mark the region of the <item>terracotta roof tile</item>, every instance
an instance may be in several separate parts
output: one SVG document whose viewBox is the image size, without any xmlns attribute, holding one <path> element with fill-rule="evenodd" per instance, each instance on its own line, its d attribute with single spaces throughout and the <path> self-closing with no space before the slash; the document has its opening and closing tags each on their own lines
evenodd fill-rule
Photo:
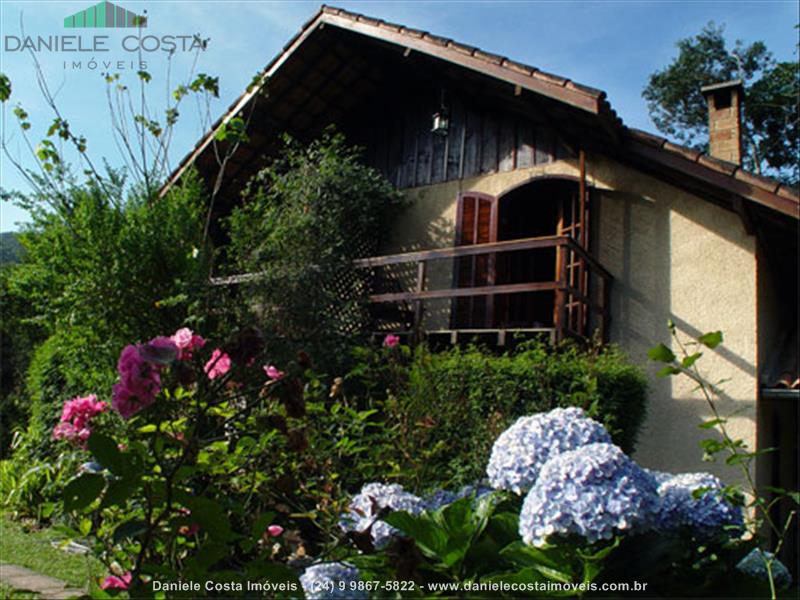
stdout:
<svg viewBox="0 0 800 600">
<path fill-rule="evenodd" d="M 517 62 L 509 59 L 507 59 L 503 62 L 502 66 L 525 75 L 530 77 L 536 69 L 522 63 Z"/>
<path fill-rule="evenodd" d="M 780 196 L 789 199 L 793 200 L 796 202 L 800 202 L 800 191 L 798 188 L 784 184 L 781 184 L 776 193 Z"/>
<path fill-rule="evenodd" d="M 743 169 L 738 169 L 734 175 L 736 179 L 757 187 L 773 192 L 775 192 L 780 184 L 780 182 L 751 173 Z"/>
<path fill-rule="evenodd" d="M 629 133 L 638 141 L 659 148 L 663 147 L 667 140 L 665 138 L 637 129 L 629 129 Z"/>
<path fill-rule="evenodd" d="M 591 95 L 597 96 L 598 98 L 605 97 L 605 92 L 596 88 L 577 83 L 569 79 L 566 84 L 567 88 L 571 89 Z"/>
<path fill-rule="evenodd" d="M 733 175 L 740 166 L 705 154 L 701 154 L 697 159 L 697 163 L 727 175 Z"/>
<path fill-rule="evenodd" d="M 401 32 L 402 28 L 402 26 L 394 23 L 383 21 L 378 25 L 382 28 L 391 30 L 397 32 Z"/>
<path fill-rule="evenodd" d="M 446 47 L 451 40 L 448 38 L 443 37 L 434 35 L 429 33 L 425 33 L 424 39 L 431 42 L 441 46 L 445 46 Z"/>
<path fill-rule="evenodd" d="M 491 63 L 499 65 L 505 60 L 507 60 L 503 56 L 481 50 L 478 47 L 473 54 L 476 57 Z"/>
<path fill-rule="evenodd" d="M 570 80 L 567 79 L 554 74 L 539 70 L 538 70 L 532 75 L 536 78 L 556 85 L 563 86 Z"/>
<path fill-rule="evenodd" d="M 381 20 L 379 19 L 369 17 L 365 15 L 359 14 L 357 18 L 357 22 L 362 22 L 370 25 L 377 26 L 381 25 Z"/>
<path fill-rule="evenodd" d="M 413 37 L 419 38 L 423 38 L 426 34 L 426 32 L 421 30 L 410 28 L 403 26 L 400 32 L 405 35 L 409 35 Z"/>
<path fill-rule="evenodd" d="M 666 141 L 663 147 L 664 149 L 674 153 L 679 154 L 688 160 L 696 162 L 699 157 L 702 153 L 700 151 L 684 146 L 672 143 L 673 142 Z"/>
<path fill-rule="evenodd" d="M 477 48 L 451 40 L 447 46 L 455 50 L 463 53 L 467 55 L 473 55 Z"/>
</svg>

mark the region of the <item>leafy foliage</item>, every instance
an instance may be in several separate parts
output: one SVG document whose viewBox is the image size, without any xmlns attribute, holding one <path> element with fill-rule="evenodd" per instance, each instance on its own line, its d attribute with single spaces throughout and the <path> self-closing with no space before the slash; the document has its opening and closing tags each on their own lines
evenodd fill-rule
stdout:
<svg viewBox="0 0 800 600">
<path fill-rule="evenodd" d="M 4 232 L 0 234 L 0 266 L 9 263 L 16 263 L 20 261 L 22 253 L 22 248 L 14 232 Z"/>
<path fill-rule="evenodd" d="M 745 80 L 743 155 L 746 167 L 761 173 L 763 167 L 796 183 L 800 177 L 796 159 L 800 117 L 796 100 L 800 85 L 800 70 L 797 62 L 776 62 L 761 40 L 748 45 L 738 40 L 733 49 L 729 49 L 724 38 L 724 28 L 711 22 L 696 36 L 680 40 L 677 44 L 678 54 L 670 65 L 652 74 L 642 96 L 647 100 L 651 117 L 660 131 L 699 149 L 707 149 L 708 115 L 706 102 L 700 90 L 704 86 L 736 79 Z"/>
<path fill-rule="evenodd" d="M 137 335 L 147 335 L 164 327 L 179 324 L 186 314 L 186 299 L 198 292 L 205 271 L 202 255 L 202 189 L 197 178 L 174 190 L 161 201 L 150 203 L 135 193 L 122 202 L 120 179 L 110 197 L 107 190 L 93 185 L 72 188 L 70 202 L 62 211 L 35 211 L 33 225 L 20 236 L 26 251 L 25 260 L 14 273 L 12 285 L 16 293 L 25 296 L 35 312 L 35 319 L 43 321 L 51 332 L 63 327 L 91 326 L 100 337 L 122 341 Z"/>
<path fill-rule="evenodd" d="M 50 433 L 65 396 L 76 395 L 110 383 L 118 349 L 127 338 L 175 329 L 192 316 L 201 312 L 207 270 L 202 243 L 203 221 L 203 191 L 197 178 L 188 179 L 159 202 L 149 203 L 135 193 L 123 201 L 120 178 L 111 196 L 108 188 L 90 184 L 70 189 L 70 202 L 57 210 L 39 209 L 35 199 L 29 199 L 34 218 L 33 224 L 19 236 L 25 251 L 22 262 L 2 274 L 2 302 L 12 316 L 2 324 L 12 335 L 4 339 L 4 405 L 26 407 L 3 425 L 5 445 L 10 432 L 30 415 L 20 460 L 49 457 L 52 444 Z"/>
<path fill-rule="evenodd" d="M 646 383 L 641 371 L 630 363 L 619 350 L 611 348 L 600 351 L 583 351 L 573 345 L 565 345 L 555 350 L 539 343 L 529 343 L 510 353 L 499 355 L 474 347 L 434 353 L 423 346 L 412 353 L 408 347 L 384 348 L 376 352 L 367 348 L 356 350 L 357 364 L 346 378 L 346 392 L 379 402 L 396 436 L 395 440 L 407 472 L 414 479 L 401 482 L 419 490 L 437 484 L 457 485 L 472 483 L 481 476 L 495 438 L 518 417 L 560 407 L 579 406 L 607 427 L 616 443 L 628 451 L 632 450 L 645 413 Z"/>
<path fill-rule="evenodd" d="M 723 381 L 711 382 L 700 371 L 697 362 L 705 349 L 716 349 L 723 341 L 722 331 L 710 331 L 695 338 L 683 339 L 674 322 L 669 321 L 668 328 L 678 355 L 662 343 L 649 351 L 649 359 L 666 364 L 658 373 L 659 377 L 682 376 L 694 382 L 706 401 L 712 417 L 698 425 L 701 429 L 718 434 L 700 441 L 704 460 L 714 461 L 720 456 L 725 456 L 725 464 L 738 468 L 747 486 L 726 486 L 719 492 L 733 503 L 741 503 L 745 492 L 748 497 L 747 507 L 751 513 L 745 523 L 748 534 L 754 539 L 764 538 L 764 531 L 768 532 L 769 540 L 765 540 L 766 545 L 775 543 L 775 553 L 757 551 L 752 562 L 762 565 L 762 570 L 768 579 L 771 597 L 775 599 L 777 591 L 777 579 L 772 571 L 777 555 L 782 549 L 792 551 L 783 547 L 788 532 L 794 526 L 800 504 L 798 491 L 767 487 L 766 492 L 773 497 L 768 500 L 764 490 L 757 486 L 752 473 L 754 462 L 759 456 L 773 452 L 775 448 L 750 449 L 742 438 L 733 438 L 728 425 L 729 417 L 720 414 L 717 403 Z M 781 514 L 780 504 L 791 507 L 787 513 Z M 704 489 L 700 488 L 696 491 L 701 495 Z"/>
<path fill-rule="evenodd" d="M 388 226 L 391 210 L 399 205 L 399 196 L 379 172 L 360 164 L 358 150 L 347 146 L 342 135 L 329 131 L 319 139 L 304 147 L 286 136 L 281 157 L 258 173 L 251 181 L 243 195 L 243 205 L 235 210 L 229 220 L 231 242 L 230 259 L 236 270 L 257 274 L 257 279 L 246 287 L 244 295 L 252 299 L 251 307 L 265 331 L 274 331 L 278 337 L 272 342 L 289 352 L 300 346 L 313 354 L 322 365 L 339 366 L 353 335 L 359 332 L 364 323 L 363 296 L 368 290 L 364 274 L 355 272 L 350 263 L 353 259 L 374 254 L 380 237 Z"/>
<path fill-rule="evenodd" d="M 218 579 L 233 582 L 258 579 L 297 582 L 295 573 L 283 565 L 290 557 L 318 551 L 321 543 L 331 537 L 341 509 L 342 485 L 350 485 L 364 473 L 376 475 L 388 465 L 375 464 L 366 424 L 374 411 L 354 411 L 344 402 L 332 399 L 328 389 L 299 363 L 283 365 L 282 378 L 268 379 L 262 367 L 267 359 L 262 336 L 254 329 L 231 336 L 222 347 L 231 360 L 230 368 L 211 379 L 209 365 L 210 347 L 179 359 L 165 359 L 159 367 L 161 388 L 155 402 L 123 421 L 117 416 L 104 414 L 94 418 L 87 449 L 97 464 L 96 470 L 81 472 L 63 486 L 63 509 L 70 517 L 70 536 L 96 538 L 95 550 L 105 563 L 133 573 L 133 589 L 143 590 L 143 575 L 157 574 L 168 579 Z M 278 524 L 279 533 L 270 533 L 268 526 Z M 353 471 L 352 466 L 360 463 L 365 468 Z M 288 534 L 278 539 L 282 527 Z"/>
</svg>

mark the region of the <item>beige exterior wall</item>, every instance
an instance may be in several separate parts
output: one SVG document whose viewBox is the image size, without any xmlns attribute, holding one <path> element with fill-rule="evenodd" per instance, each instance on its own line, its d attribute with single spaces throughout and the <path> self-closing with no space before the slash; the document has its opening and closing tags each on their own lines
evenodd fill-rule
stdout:
<svg viewBox="0 0 800 600">
<path fill-rule="evenodd" d="M 698 367 L 713 381 L 728 379 L 717 407 L 722 416 L 739 411 L 729 422 L 729 433 L 755 449 L 757 380 L 757 307 L 755 238 L 746 233 L 738 216 L 698 197 L 636 171 L 604 159 L 592 157 L 588 160 L 591 181 L 602 190 L 592 213 L 595 220 L 593 250 L 596 257 L 613 274 L 611 340 L 623 347 L 633 360 L 644 365 L 650 382 L 648 416 L 641 435 L 636 457 L 643 466 L 666 471 L 710 471 L 730 482 L 740 481 L 739 471 L 724 464 L 724 456 L 714 463 L 702 462 L 699 442 L 711 434 L 696 425 L 712 416 L 709 408 L 693 383 L 684 377 L 656 378 L 657 365 L 647 363 L 646 351 L 662 340 L 678 354 L 679 349 L 668 339 L 667 320 L 674 321 L 680 336 L 696 336 L 716 329 L 724 332 L 724 344 L 715 351 L 705 350 Z"/>
<path fill-rule="evenodd" d="M 718 409 L 724 414 L 740 411 L 730 422 L 731 433 L 755 448 L 757 329 L 757 305 L 755 239 L 747 235 L 736 215 L 666 183 L 600 156 L 587 156 L 587 180 L 597 191 L 592 209 L 592 251 L 614 277 L 610 339 L 626 350 L 633 360 L 645 367 L 650 383 L 648 415 L 635 457 L 646 467 L 671 471 L 709 470 L 732 482 L 738 479 L 736 470 L 719 463 L 703 463 L 699 441 L 709 434 L 696 426 L 711 414 L 691 382 L 680 378 L 656 379 L 656 366 L 648 363 L 646 350 L 660 341 L 670 344 L 666 323 L 671 318 L 681 334 L 695 336 L 717 328 L 725 333 L 725 344 L 716 351 L 707 351 L 698 365 L 714 380 L 728 379 Z M 391 253 L 450 246 L 454 243 L 457 196 L 466 190 L 498 195 L 529 180 L 545 175 L 578 175 L 576 161 L 561 161 L 525 169 L 406 190 L 412 205 L 398 219 L 381 251 Z M 451 287 L 452 261 L 445 260 L 429 265 L 429 289 Z M 449 301 L 431 305 L 426 315 L 427 329 L 447 328 L 449 316 Z M 400 274 L 410 289 L 415 273 L 413 265 Z"/>
</svg>

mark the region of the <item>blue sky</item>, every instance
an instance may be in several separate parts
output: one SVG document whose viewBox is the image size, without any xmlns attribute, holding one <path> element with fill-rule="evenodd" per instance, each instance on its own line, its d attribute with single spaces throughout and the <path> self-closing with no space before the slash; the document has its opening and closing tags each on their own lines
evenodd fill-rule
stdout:
<svg viewBox="0 0 800 600">
<path fill-rule="evenodd" d="M 331 4 L 462 41 L 606 91 L 612 104 L 626 124 L 655 132 L 640 94 L 651 72 L 668 64 L 676 54 L 675 41 L 697 33 L 710 20 L 725 24 L 728 40 L 763 40 L 779 60 L 794 57 L 797 34 L 793 27 L 800 19 L 796 1 L 741 1 L 596 1 L 388 2 L 331 0 Z M 260 70 L 319 8 L 319 2 L 176 0 L 147 1 L 121 0 L 116 3 L 136 13 L 148 12 L 148 33 L 159 36 L 200 34 L 211 42 L 200 58 L 196 70 L 220 77 L 220 100 L 211 108 L 214 118 L 223 112 Z M 85 63 L 93 58 L 130 61 L 131 55 L 118 50 L 121 38 L 130 33 L 123 30 L 64 30 L 63 18 L 94 4 L 94 0 L 32 1 L 0 0 L 0 36 L 20 36 L 20 21 L 27 35 L 108 34 L 111 51 L 103 55 L 88 53 L 41 52 L 37 55 L 71 129 L 88 137 L 90 154 L 98 163 L 103 156 L 114 166 L 122 162 L 111 136 L 101 67 L 90 71 Z M 25 153 L 10 108 L 19 101 L 30 115 L 32 140 L 42 139 L 53 117 L 42 100 L 33 76 L 32 59 L 27 53 L 7 51 L 5 43 L 0 50 L 0 70 L 12 78 L 12 105 L 5 108 L 6 136 L 12 153 L 30 167 L 34 163 Z M 184 105 L 172 146 L 172 161 L 176 164 L 202 134 L 202 125 L 191 105 Z M 155 77 L 150 85 L 152 106 L 163 106 L 166 89 L 164 52 L 147 53 L 148 69 Z M 25 183 L 6 158 L 0 156 L 0 186 L 7 190 L 28 190 Z M 17 208 L 4 203 L 0 207 L 0 231 L 15 230 L 28 216 Z M 173 86 L 189 71 L 191 54 L 177 54 L 172 64 Z M 81 60 L 82 69 L 64 68 L 64 59 Z M 129 69 L 121 74 L 130 79 L 135 73 Z"/>
</svg>

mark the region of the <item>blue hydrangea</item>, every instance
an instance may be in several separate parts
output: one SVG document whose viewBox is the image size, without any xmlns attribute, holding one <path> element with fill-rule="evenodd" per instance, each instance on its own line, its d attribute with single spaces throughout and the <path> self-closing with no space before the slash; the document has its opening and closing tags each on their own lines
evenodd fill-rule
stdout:
<svg viewBox="0 0 800 600">
<path fill-rule="evenodd" d="M 612 443 L 609 434 L 601 424 L 587 417 L 581 408 L 556 408 L 549 412 L 520 418 L 495 441 L 487 468 L 490 485 L 496 489 L 509 490 L 521 495 L 530 490 L 536 480 L 543 465 L 553 456 L 593 443 Z"/>
<path fill-rule="evenodd" d="M 401 485 L 395 484 L 370 483 L 365 485 L 360 492 L 351 500 L 348 512 L 341 516 L 340 526 L 346 531 L 364 531 L 371 526 L 372 543 L 377 550 L 386 546 L 398 531 L 384 522 L 376 519 L 379 512 L 385 508 L 397 511 L 404 511 L 414 514 L 418 514 L 424 510 L 424 503 L 421 498 L 404 490 Z"/>
<path fill-rule="evenodd" d="M 359 600 L 368 598 L 367 590 L 360 590 L 352 585 L 360 580 L 359 572 L 354 566 L 340 562 L 315 564 L 307 568 L 299 579 L 306 596 L 309 600 L 338 599 L 345 599 Z"/>
<path fill-rule="evenodd" d="M 722 532 L 727 528 L 743 529 L 743 516 L 742 509 L 729 503 L 720 492 L 724 486 L 718 478 L 708 473 L 689 473 L 676 475 L 659 473 L 654 474 L 658 483 L 658 491 L 661 501 L 659 511 L 654 524 L 660 530 L 672 530 L 687 527 L 700 537 L 710 537 Z M 703 487 L 708 489 L 697 499 L 692 494 Z"/>
<path fill-rule="evenodd" d="M 736 568 L 747 575 L 763 580 L 768 580 L 768 574 L 765 562 L 767 560 L 772 560 L 771 569 L 776 588 L 781 589 L 790 587 L 792 583 L 792 577 L 787 567 L 770 552 L 755 548 L 738 563 Z"/>
<path fill-rule="evenodd" d="M 487 487 L 467 485 L 461 488 L 459 491 L 455 492 L 444 490 L 438 490 L 424 498 L 423 503 L 424 510 L 431 512 L 435 511 L 460 499 L 474 495 L 477 499 L 493 491 L 492 489 Z"/>
<path fill-rule="evenodd" d="M 525 499 L 520 516 L 519 531 L 524 542 L 536 546 L 545 546 L 549 537 L 555 535 L 577 535 L 591 542 L 612 538 L 615 534 L 648 528 L 658 509 L 659 503 L 656 480 L 627 456 L 615 444 L 595 443 L 555 456 L 545 463 L 536 482 Z"/>
</svg>

